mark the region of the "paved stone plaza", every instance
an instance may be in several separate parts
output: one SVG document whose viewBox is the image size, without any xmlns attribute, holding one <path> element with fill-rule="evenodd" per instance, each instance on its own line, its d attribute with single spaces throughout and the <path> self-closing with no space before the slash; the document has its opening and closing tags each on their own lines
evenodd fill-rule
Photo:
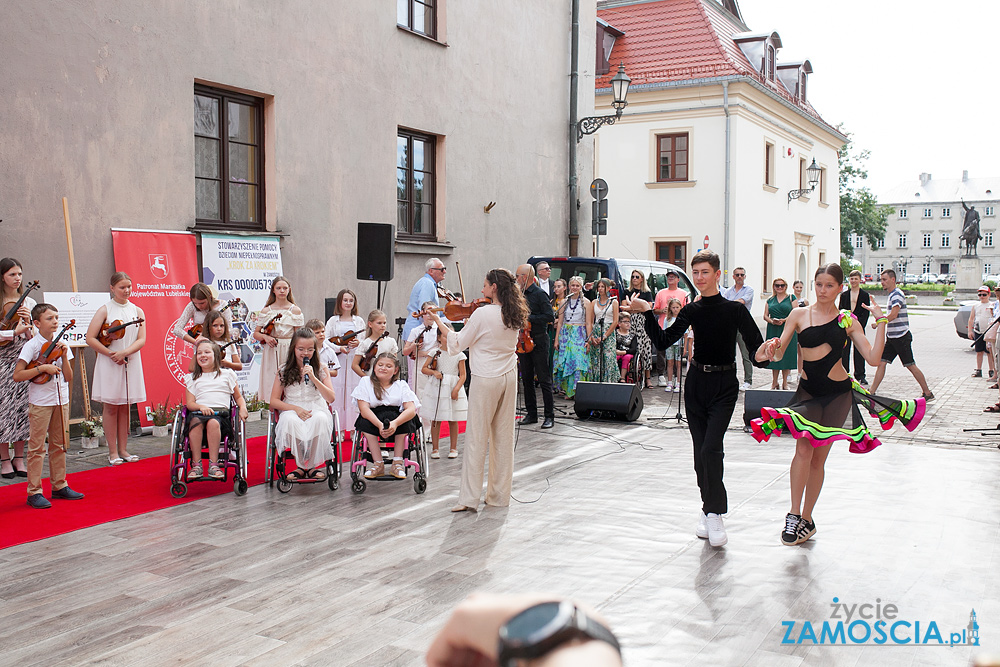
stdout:
<svg viewBox="0 0 1000 667">
<path fill-rule="evenodd" d="M 509 509 L 487 508 L 476 514 L 451 514 L 461 461 L 432 460 L 427 494 L 416 496 L 410 484 L 371 484 L 363 496 L 318 485 L 283 493 L 257 486 L 241 499 L 228 494 L 0 551 L 5 576 L 0 582 L 0 647 L 4 664 L 416 665 L 451 608 L 469 592 L 538 590 L 575 596 L 596 605 L 611 621 L 623 642 L 626 665 L 967 665 L 978 647 L 875 643 L 875 634 L 863 645 L 813 645 L 803 623 L 809 622 L 819 642 L 823 623 L 849 625 L 843 603 L 857 622 L 860 605 L 895 605 L 899 640 L 912 639 L 918 621 L 922 643 L 933 621 L 945 642 L 967 627 L 974 608 L 983 651 L 1000 652 L 997 568 L 1000 435 L 960 434 L 957 430 L 1000 423 L 980 411 L 998 398 L 986 379 L 972 379 L 975 356 L 955 334 L 949 312 L 911 312 L 916 358 L 937 397 L 917 432 L 893 428 L 876 451 L 859 457 L 838 446 L 828 461 L 826 485 L 816 510 L 817 536 L 799 548 L 778 544 L 788 497 L 789 438 L 760 445 L 741 431 L 738 413 L 727 438 L 728 546 L 714 550 L 692 533 L 699 506 L 686 430 L 670 422 L 647 422 L 646 418 L 675 413 L 661 390 L 648 390 L 644 419 L 632 424 L 596 424 L 561 417 L 552 431 L 520 430 L 515 457 L 514 500 Z M 916 396 L 918 387 L 898 364 L 890 369 L 880 394 Z M 138 438 L 129 450 L 147 456 L 166 452 L 163 441 Z M 98 454 L 72 460 L 75 470 L 99 464 Z M 756 386 L 767 386 L 771 374 L 758 371 Z M 854 625 L 852 638 L 863 639 L 864 625 Z M 120 469 L 127 494 L 128 465 Z"/>
</svg>

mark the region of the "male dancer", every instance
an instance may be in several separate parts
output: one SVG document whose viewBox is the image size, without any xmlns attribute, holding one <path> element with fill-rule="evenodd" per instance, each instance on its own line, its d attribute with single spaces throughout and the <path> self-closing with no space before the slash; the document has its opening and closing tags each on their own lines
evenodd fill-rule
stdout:
<svg viewBox="0 0 1000 667">
<path fill-rule="evenodd" d="M 701 539 L 707 538 L 713 547 L 722 547 L 728 540 L 721 514 L 728 512 L 727 495 L 723 480 L 723 439 L 731 419 L 739 393 L 735 359 L 737 332 L 741 334 L 750 349 L 756 351 L 763 342 L 762 335 L 742 302 L 726 300 L 719 292 L 718 283 L 721 276 L 719 255 L 709 250 L 703 250 L 693 256 L 691 278 L 701 294 L 700 299 L 682 308 L 674 324 L 662 331 L 648 302 L 637 299 L 624 303 L 623 308 L 638 313 L 645 313 L 645 329 L 657 349 L 665 349 L 679 339 L 691 325 L 697 342 L 686 380 L 684 397 L 686 413 L 694 447 L 694 465 L 703 503 L 696 534 Z M 768 363 L 753 359 L 753 365 L 766 368 Z"/>
</svg>

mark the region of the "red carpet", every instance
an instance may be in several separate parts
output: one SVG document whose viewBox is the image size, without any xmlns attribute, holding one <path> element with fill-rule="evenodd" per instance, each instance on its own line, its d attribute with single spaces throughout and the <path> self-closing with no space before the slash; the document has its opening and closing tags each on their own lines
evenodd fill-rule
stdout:
<svg viewBox="0 0 1000 667">
<path fill-rule="evenodd" d="M 53 508 L 37 511 L 26 504 L 26 483 L 0 487 L 1 518 L 0 548 L 26 543 L 88 527 L 186 503 L 203 498 L 233 492 L 232 476 L 227 482 L 202 482 L 190 484 L 185 499 L 174 499 L 169 492 L 169 456 L 160 456 L 114 467 L 108 467 L 69 474 L 67 480 L 71 488 L 85 494 L 86 498 L 77 501 L 53 500 Z M 266 449 L 266 437 L 248 439 L 248 484 L 252 486 L 264 483 L 264 465 Z M 44 495 L 51 499 L 51 488 L 47 478 L 43 481 Z"/>
</svg>

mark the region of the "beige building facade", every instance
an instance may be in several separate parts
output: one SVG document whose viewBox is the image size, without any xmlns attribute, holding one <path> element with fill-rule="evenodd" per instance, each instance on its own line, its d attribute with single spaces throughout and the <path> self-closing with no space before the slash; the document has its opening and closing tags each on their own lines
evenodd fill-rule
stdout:
<svg viewBox="0 0 1000 667">
<path fill-rule="evenodd" d="M 384 308 L 391 319 L 402 314 L 411 288 L 429 256 L 438 256 L 450 267 L 448 286 L 457 292 L 456 260 L 461 262 L 466 290 L 476 297 L 485 271 L 498 265 L 511 268 L 533 254 L 561 254 L 568 250 L 570 11 L 560 3 L 471 3 L 452 0 L 383 2 L 230 0 L 157 3 L 96 0 L 50 4 L 6 2 L 0 34 L 4 115 L 0 130 L 0 196 L 4 254 L 23 262 L 26 276 L 55 291 L 70 291 L 61 197 L 69 198 L 80 291 L 103 291 L 114 268 L 110 228 L 279 235 L 285 272 L 307 317 L 323 317 L 325 300 L 345 286 L 357 290 L 363 314 L 376 305 L 375 283 L 356 280 L 357 222 L 396 222 L 395 279 L 389 284 Z M 593 51 L 584 47 L 581 57 L 580 110 L 593 112 Z M 580 43 L 594 44 L 595 3 L 583 2 Z M 582 142 L 580 182 L 591 180 L 592 140 Z M 589 217 L 581 226 L 589 245 Z"/>
</svg>

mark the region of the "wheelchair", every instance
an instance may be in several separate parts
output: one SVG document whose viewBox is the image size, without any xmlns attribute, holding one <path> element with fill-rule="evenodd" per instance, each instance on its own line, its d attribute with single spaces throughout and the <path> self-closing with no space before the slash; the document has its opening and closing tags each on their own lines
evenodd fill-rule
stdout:
<svg viewBox="0 0 1000 667">
<path fill-rule="evenodd" d="M 356 494 L 365 493 L 368 481 L 404 481 L 405 478 L 396 478 L 388 473 L 373 479 L 366 479 L 364 475 L 367 462 L 374 462 L 370 441 L 376 442 L 378 453 L 387 469 L 391 463 L 394 440 L 385 441 L 379 436 L 375 436 L 355 429 L 351 458 L 350 473 L 352 484 L 351 489 Z M 428 470 L 426 446 L 424 440 L 424 431 L 419 417 L 415 416 L 417 431 L 407 434 L 403 452 L 403 465 L 406 472 L 413 468 L 413 487 L 415 493 L 422 494 L 426 491 Z M 384 449 L 390 449 L 389 459 L 386 459 Z"/>
<path fill-rule="evenodd" d="M 333 430 L 331 438 L 331 444 L 333 451 L 333 458 L 326 462 L 326 479 L 303 478 L 295 481 L 288 481 L 287 476 L 287 462 L 294 459 L 290 449 L 277 453 L 276 436 L 276 427 L 280 414 L 279 410 L 270 410 L 268 415 L 266 461 L 265 481 L 270 488 L 276 482 L 279 493 L 289 493 L 295 484 L 309 484 L 326 482 L 330 491 L 338 490 L 341 474 L 340 451 L 342 436 L 338 413 L 330 406 L 333 421 Z"/>
<path fill-rule="evenodd" d="M 186 496 L 190 482 L 226 482 L 232 479 L 234 493 L 238 496 L 246 495 L 248 489 L 247 476 L 247 456 L 245 424 L 239 417 L 239 408 L 234 402 L 230 407 L 230 421 L 233 437 L 226 435 L 221 439 L 218 465 L 224 474 L 223 479 L 213 479 L 206 476 L 189 482 L 186 478 L 191 459 L 190 448 L 191 444 L 185 429 L 187 408 L 183 407 L 175 415 L 171 436 L 170 472 L 171 480 L 170 493 L 175 498 L 182 498 Z M 208 456 L 206 433 L 203 430 L 202 459 L 205 460 Z"/>
<path fill-rule="evenodd" d="M 640 384 L 640 389 L 644 379 L 644 373 L 645 369 L 642 363 L 640 354 L 637 353 L 632 356 L 628 365 L 623 374 L 624 382 L 631 384 Z"/>
</svg>

